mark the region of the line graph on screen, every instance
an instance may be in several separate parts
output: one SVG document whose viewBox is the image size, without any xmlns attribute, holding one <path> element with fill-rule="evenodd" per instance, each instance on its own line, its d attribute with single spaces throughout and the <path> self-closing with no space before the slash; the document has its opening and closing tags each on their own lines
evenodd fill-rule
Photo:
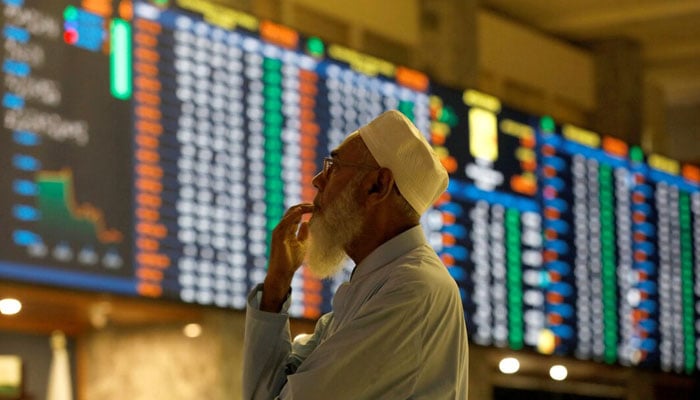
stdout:
<svg viewBox="0 0 700 400">
<path fill-rule="evenodd" d="M 87 202 L 81 203 L 77 201 L 73 172 L 70 168 L 65 168 L 57 171 L 37 170 L 34 175 L 34 180 L 23 180 L 15 183 L 15 190 L 23 194 L 26 201 L 13 205 L 13 215 L 19 226 L 13 233 L 14 244 L 26 248 L 29 255 L 38 258 L 50 257 L 58 261 L 68 262 L 76 261 L 81 265 L 88 266 L 100 264 L 111 269 L 119 269 L 125 261 L 116 249 L 123 240 L 122 232 L 108 227 L 102 210 Z"/>
</svg>

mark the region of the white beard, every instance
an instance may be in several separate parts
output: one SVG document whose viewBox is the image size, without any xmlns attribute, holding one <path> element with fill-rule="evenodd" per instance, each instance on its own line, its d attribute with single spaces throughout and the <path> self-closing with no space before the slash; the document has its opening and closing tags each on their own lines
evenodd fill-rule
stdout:
<svg viewBox="0 0 700 400">
<path fill-rule="evenodd" d="M 358 236 L 361 231 L 364 221 L 359 212 L 360 208 L 353 198 L 362 179 L 355 179 L 342 191 L 336 201 L 326 207 L 322 214 L 314 215 L 309 224 L 310 239 L 306 257 L 308 269 L 320 279 L 331 277 L 340 271 L 344 265 L 347 258 L 345 248 Z"/>
</svg>

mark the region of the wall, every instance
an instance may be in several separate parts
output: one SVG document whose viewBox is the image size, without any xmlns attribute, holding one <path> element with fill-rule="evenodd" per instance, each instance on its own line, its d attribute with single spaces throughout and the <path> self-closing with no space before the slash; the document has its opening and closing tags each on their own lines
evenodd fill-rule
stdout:
<svg viewBox="0 0 700 400">
<path fill-rule="evenodd" d="M 503 101 L 527 111 L 543 114 L 548 114 L 572 123 L 583 125 L 586 120 L 586 115 L 596 107 L 594 61 L 589 53 L 566 43 L 546 36 L 529 28 L 514 23 L 493 13 L 481 10 L 478 14 L 478 24 L 477 37 L 480 89 L 502 98 Z"/>
<path fill-rule="evenodd" d="M 186 338 L 182 332 L 183 324 L 174 324 L 134 327 L 110 327 L 90 333 L 82 339 L 79 347 L 81 388 L 80 399 L 91 400 L 189 400 L 193 399 L 210 400 L 233 400 L 241 398 L 242 352 L 244 325 L 244 316 L 241 312 L 209 310 L 202 321 L 202 335 L 196 338 Z"/>
<path fill-rule="evenodd" d="M 417 46 L 420 40 L 419 9 L 418 4 L 420 0 L 404 0 L 400 2 L 368 0 L 356 0 L 352 1 L 340 0 L 328 0 L 324 1 L 310 0 L 289 0 L 288 2 L 294 4 L 299 11 L 304 8 L 314 10 L 319 13 L 340 20 L 346 20 L 355 30 L 373 32 L 390 40 L 409 46 Z"/>
<path fill-rule="evenodd" d="M 666 154 L 671 154 L 676 158 L 684 161 L 693 162 L 700 165 L 700 104 L 693 106 L 686 106 L 673 108 L 666 111 L 667 132 L 675 132 L 684 131 L 688 134 L 682 135 L 667 135 L 664 142 L 664 149 Z"/>
<path fill-rule="evenodd" d="M 161 324 L 146 324 L 138 326 L 114 326 L 92 331 L 81 337 L 77 344 L 78 379 L 81 383 L 75 400 L 239 400 L 242 396 L 242 354 L 245 316 L 243 312 L 208 308 L 204 311 L 202 319 L 197 321 L 202 327 L 202 335 L 196 338 L 188 338 L 183 333 L 183 327 L 188 322 Z M 293 335 L 303 332 L 313 332 L 314 324 L 307 321 L 292 321 L 290 328 Z"/>
</svg>

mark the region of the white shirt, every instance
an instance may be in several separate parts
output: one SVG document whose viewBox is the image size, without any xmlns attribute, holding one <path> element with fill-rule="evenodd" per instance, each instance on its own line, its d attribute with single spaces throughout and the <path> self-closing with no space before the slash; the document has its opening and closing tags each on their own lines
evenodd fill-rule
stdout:
<svg viewBox="0 0 700 400">
<path fill-rule="evenodd" d="M 466 399 L 468 386 L 468 348 L 464 314 L 457 286 L 431 247 L 427 243 L 419 225 L 382 244 L 357 266 L 351 280 L 340 286 L 333 300 L 333 312 L 324 315 L 318 320 L 314 333 L 292 343 L 290 339 L 288 317 L 289 298 L 279 314 L 259 311 L 261 284 L 255 288 L 248 299 L 244 350 L 243 399 L 359 400 L 396 399 Z"/>
</svg>

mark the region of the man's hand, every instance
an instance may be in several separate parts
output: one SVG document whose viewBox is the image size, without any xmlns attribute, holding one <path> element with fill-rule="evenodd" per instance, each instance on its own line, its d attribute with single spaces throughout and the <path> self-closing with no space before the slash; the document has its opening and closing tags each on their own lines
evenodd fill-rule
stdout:
<svg viewBox="0 0 700 400">
<path fill-rule="evenodd" d="M 304 260 L 307 246 L 308 234 L 308 222 L 301 222 L 303 215 L 313 211 L 314 207 L 311 203 L 302 203 L 289 208 L 284 215 L 272 233 L 270 257 L 268 264 L 268 270 L 263 286 L 262 298 L 259 310 L 279 313 L 290 289 L 293 276 Z"/>
</svg>

